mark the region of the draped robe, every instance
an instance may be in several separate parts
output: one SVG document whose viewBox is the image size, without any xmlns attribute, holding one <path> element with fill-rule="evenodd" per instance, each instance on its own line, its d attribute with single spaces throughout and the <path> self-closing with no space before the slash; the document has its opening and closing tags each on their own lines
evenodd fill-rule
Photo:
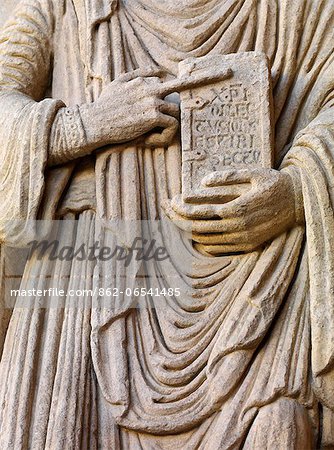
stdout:
<svg viewBox="0 0 334 450">
<path fill-rule="evenodd" d="M 308 410 L 317 434 L 319 401 L 328 415 L 334 407 L 333 352 L 334 230 L 333 38 L 334 12 L 331 0 L 264 0 L 188 1 L 122 0 L 118 4 L 110 0 L 24 0 L 0 36 L 0 131 L 1 170 L 0 239 L 7 245 L 22 246 L 35 237 L 34 219 L 76 218 L 79 223 L 60 230 L 61 243 L 99 240 L 107 245 L 113 238 L 105 224 L 112 218 L 126 221 L 157 220 L 162 216 L 161 201 L 180 193 L 181 158 L 179 137 L 167 148 L 146 148 L 129 144 L 107 148 L 82 161 L 51 169 L 46 164 L 53 121 L 59 109 L 96 100 L 104 86 L 122 73 L 147 66 L 161 67 L 176 77 L 178 62 L 190 56 L 258 50 L 266 52 L 271 62 L 275 115 L 275 167 L 297 170 L 302 181 L 306 227 L 296 226 L 255 252 L 211 258 L 197 253 L 179 232 L 177 241 L 169 239 L 171 229 L 165 224 L 161 238 L 172 259 L 166 266 L 148 265 L 146 269 L 153 285 L 163 273 L 167 285 L 177 278 L 183 296 L 166 302 L 163 308 L 146 307 L 134 310 L 120 300 L 113 309 L 101 308 L 41 308 L 38 298 L 33 308 L 15 307 L 6 335 L 0 369 L 3 382 L 0 388 L 1 413 L 0 441 L 2 448 L 101 448 L 163 448 L 172 435 L 183 440 L 183 448 L 236 448 L 241 445 L 259 409 L 281 397 L 295 398 Z M 118 273 L 113 262 L 56 262 L 52 268 L 53 278 L 42 285 L 89 287 L 104 280 L 103 276 L 79 278 L 74 274 L 113 274 L 113 286 L 135 283 L 136 272 Z M 50 260 L 31 260 L 26 268 L 23 288 L 31 285 L 34 275 L 50 271 Z M 44 97 L 51 75 L 51 96 Z"/>
</svg>

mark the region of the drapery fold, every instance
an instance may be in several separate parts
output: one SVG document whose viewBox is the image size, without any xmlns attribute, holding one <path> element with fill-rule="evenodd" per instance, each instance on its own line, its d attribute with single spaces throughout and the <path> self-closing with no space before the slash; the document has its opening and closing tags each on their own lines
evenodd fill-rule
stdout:
<svg viewBox="0 0 334 450">
<path fill-rule="evenodd" d="M 0 193 L 1 197 L 0 210 L 0 242 L 13 246 L 23 246 L 36 238 L 37 228 L 36 220 L 43 217 L 39 214 L 43 208 L 42 201 L 47 178 L 46 169 L 52 124 L 58 109 L 65 105 L 57 99 L 42 99 L 47 88 L 51 64 L 52 42 L 52 32 L 54 20 L 51 2 L 34 0 L 23 3 L 17 10 L 15 17 L 8 22 L 0 35 L 0 151 Z M 49 219 L 55 212 L 55 207 L 50 212 Z"/>
<path fill-rule="evenodd" d="M 333 332 L 334 314 L 334 187 L 333 183 L 334 169 L 334 120 L 332 108 L 327 106 L 323 112 L 301 132 L 297 135 L 292 147 L 283 162 L 283 166 L 293 165 L 300 170 L 303 191 L 306 228 L 306 244 L 309 256 L 310 298 L 310 307 L 312 346 L 312 366 L 314 377 L 314 383 L 317 394 L 324 404 L 332 408 L 334 407 L 334 374 L 333 370 L 334 352 L 334 336 Z"/>
<path fill-rule="evenodd" d="M 177 75 L 177 62 L 189 56 L 202 56 L 211 52 L 228 53 L 249 50 L 265 51 L 271 59 L 276 118 L 275 168 L 293 166 L 302 181 L 307 235 L 300 225 L 252 254 L 214 258 L 203 257 L 165 226 L 160 240 L 174 258 L 170 266 L 148 267 L 148 274 L 155 282 L 174 274 L 186 292 L 181 298 L 166 303 L 163 309 L 146 307 L 138 311 L 127 307 L 117 312 L 96 308 L 92 317 L 71 312 L 65 317 L 43 316 L 37 304 L 34 312 L 15 309 L 1 366 L 6 380 L 1 393 L 10 392 L 18 399 L 23 380 L 18 378 L 15 386 L 11 384 L 11 357 L 22 367 L 31 344 L 24 336 L 25 329 L 38 349 L 38 336 L 30 325 L 30 319 L 54 340 L 54 351 L 78 349 L 75 361 L 66 355 L 57 360 L 51 372 L 43 371 L 45 383 L 37 377 L 34 387 L 24 385 L 24 395 L 19 403 L 21 419 L 30 394 L 44 399 L 50 386 L 56 386 L 46 404 L 52 406 L 43 424 L 36 415 L 24 426 L 36 435 L 36 444 L 65 442 L 77 425 L 76 446 L 80 441 L 84 422 L 72 420 L 66 427 L 57 406 L 57 397 L 65 388 L 70 402 L 82 411 L 81 394 L 96 426 L 96 407 L 102 424 L 115 419 L 120 425 L 137 431 L 143 440 L 147 431 L 158 434 L 180 433 L 200 425 L 211 430 L 217 427 L 216 439 L 224 434 L 225 442 L 215 442 L 217 449 L 240 441 L 260 407 L 282 396 L 295 398 L 309 410 L 317 410 L 309 382 L 313 377 L 313 388 L 320 401 L 333 409 L 332 375 L 333 355 L 333 278 L 323 268 L 332 268 L 333 200 L 333 94 L 332 67 L 333 11 L 329 0 L 290 2 L 286 0 L 207 2 L 197 0 L 182 3 L 201 14 L 193 20 L 181 9 L 173 12 L 167 3 L 150 0 L 119 1 L 117 7 L 109 1 L 98 3 L 93 22 L 88 27 L 86 1 L 25 0 L 18 16 L 29 23 L 22 26 L 21 19 L 12 22 L 0 51 L 6 55 L 0 60 L 1 102 L 9 109 L 1 119 L 1 149 L 5 157 L 3 167 L 7 192 L 16 202 L 14 210 L 1 209 L 1 223 L 19 217 L 25 225 L 31 218 L 42 217 L 40 205 L 53 212 L 58 204 L 45 198 L 50 176 L 45 170 L 50 125 L 61 102 L 51 99 L 30 98 L 35 82 L 46 83 L 46 73 L 38 74 L 35 67 L 51 68 L 47 65 L 53 32 L 64 48 L 55 46 L 55 64 L 52 75 L 52 96 L 69 105 L 96 99 L 104 85 L 122 73 L 150 65 L 164 68 L 171 75 Z M 166 148 L 151 149 L 131 144 L 98 152 L 92 179 L 98 193 L 97 217 L 86 213 L 81 218 L 84 233 L 91 233 L 108 243 L 107 221 L 111 218 L 126 220 L 156 220 L 161 218 L 161 201 L 180 192 L 181 149 L 177 142 Z M 2 240 L 19 245 L 34 236 L 27 224 L 13 232 L 2 225 Z M 18 32 L 23 48 L 33 48 L 26 57 L 24 73 L 18 69 L 20 59 L 15 56 L 16 44 L 7 37 Z M 95 379 L 91 371 L 91 348 L 99 395 L 99 407 L 88 393 Z M 60 373 L 69 369 L 82 389 L 77 391 Z M 17 422 L 10 423 L 16 409 L 12 399 L 8 417 L 3 417 L 3 431 Z M 165 30 L 165 18 L 188 25 Z M 65 170 L 53 171 L 55 187 Z M 102 268 L 90 267 L 86 269 L 90 279 Z M 19 137 L 12 150 L 8 144 L 16 133 Z M 64 54 L 73 55 L 73 60 L 65 58 L 67 71 L 61 63 Z M 184 42 L 180 37 L 186 28 L 190 39 Z M 22 430 L 17 426 L 16 442 L 23 438 Z M 297 27 L 288 26 L 291 16 L 296 17 Z M 104 269 L 114 274 L 115 267 L 106 265 Z M 31 358 L 27 363 L 37 367 L 39 363 Z M 129 280 L 136 271 L 122 275 Z M 321 23 L 310 19 L 321 16 Z M 312 350 L 312 366 L 308 361 Z"/>
<path fill-rule="evenodd" d="M 53 120 L 59 108 L 63 106 L 62 102 L 50 99 L 39 102 L 34 102 L 19 94 L 7 96 L 5 94 L 0 97 L 1 105 L 0 119 L 1 129 L 0 145 L 2 158 L 0 172 L 1 181 L 0 194 L 2 198 L 0 209 L 0 240 L 10 246 L 16 246 L 23 247 L 30 242 L 36 239 L 41 230 L 36 221 L 38 218 L 43 219 L 38 215 L 42 208 L 42 202 L 46 183 L 45 170 L 48 154 L 50 128 L 52 127 Z M 51 213 L 55 214 L 55 208 Z M 51 214 L 48 219 L 52 218 Z"/>
</svg>

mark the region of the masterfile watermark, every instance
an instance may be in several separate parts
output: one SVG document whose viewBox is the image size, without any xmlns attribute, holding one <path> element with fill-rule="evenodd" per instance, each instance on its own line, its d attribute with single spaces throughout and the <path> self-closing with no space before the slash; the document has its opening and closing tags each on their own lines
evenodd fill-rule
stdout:
<svg viewBox="0 0 334 450">
<path fill-rule="evenodd" d="M 165 301 L 172 301 L 183 295 L 186 290 L 191 290 L 177 269 L 181 247 L 187 242 L 184 233 L 181 238 L 176 226 L 159 220 L 145 221 L 100 221 L 96 217 L 88 224 L 82 217 L 77 220 L 35 221 L 30 228 L 36 230 L 23 248 L 7 248 L 3 251 L 1 265 L 2 280 L 5 286 L 5 306 L 9 308 L 19 307 L 28 308 L 60 308 L 75 307 L 116 309 L 126 307 L 156 308 L 158 304 L 163 307 Z M 189 251 L 189 260 L 182 260 L 183 267 L 190 270 L 194 259 Z"/>
<path fill-rule="evenodd" d="M 61 261 L 72 261 L 75 259 L 79 261 L 109 261 L 113 259 L 124 262 L 124 267 L 128 267 L 133 259 L 137 261 L 147 261 L 152 260 L 159 261 L 163 261 L 169 258 L 169 256 L 166 248 L 158 245 L 155 239 L 150 240 L 140 237 L 135 237 L 132 243 L 129 247 L 123 247 L 117 244 L 113 247 L 103 245 L 99 241 L 95 241 L 92 245 L 82 243 L 79 247 L 63 245 L 59 240 L 50 241 L 46 240 L 38 241 L 36 240 L 29 242 L 30 252 L 30 257 L 34 256 L 37 260 L 42 260 L 46 255 L 50 261 L 60 260 Z"/>
</svg>

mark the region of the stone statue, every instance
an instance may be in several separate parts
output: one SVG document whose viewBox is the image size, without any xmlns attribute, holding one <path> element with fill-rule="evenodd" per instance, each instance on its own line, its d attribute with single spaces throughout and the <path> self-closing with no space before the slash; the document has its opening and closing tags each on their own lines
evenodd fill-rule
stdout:
<svg viewBox="0 0 334 450">
<path fill-rule="evenodd" d="M 334 9 L 332 0 L 34 0 L 22 0 L 0 34 L 0 144 L 1 160 L 0 243 L 20 249 L 36 238 L 36 220 L 58 219 L 61 245 L 101 242 L 106 244 L 113 238 L 106 222 L 116 219 L 126 222 L 155 221 L 169 216 L 161 234 L 170 256 L 164 284 L 175 288 L 169 280 L 178 280 L 183 295 L 166 301 L 164 308 L 151 308 L 149 296 L 143 298 L 144 307 L 135 308 L 121 300 L 111 308 L 92 306 L 93 298 L 85 298 L 85 304 L 77 307 L 53 295 L 53 307 L 45 308 L 41 297 L 30 298 L 33 307 L 24 307 L 19 300 L 7 320 L 0 369 L 0 447 L 4 449 L 206 449 L 306 449 L 334 446 L 334 146 L 333 83 Z M 226 167 L 206 174 L 201 182 L 208 195 L 188 203 L 182 194 L 182 162 L 177 93 L 197 86 L 198 80 L 179 74 L 179 64 L 189 58 L 252 52 L 266 55 L 270 64 L 275 134 L 272 167 Z M 115 267 L 115 261 L 83 260 L 62 261 L 30 257 L 20 287 L 91 288 L 94 283 L 103 288 L 103 273 L 113 274 L 108 287 L 119 289 L 125 282 L 137 284 L 138 267 Z M 161 282 L 162 265 L 157 262 L 143 266 L 153 286 Z M 238 194 L 224 203 L 216 193 L 227 189 Z M 193 245 L 183 237 L 191 228 Z M 174 222 L 177 237 L 168 238 Z M 184 263 L 189 254 L 194 264 Z"/>
</svg>

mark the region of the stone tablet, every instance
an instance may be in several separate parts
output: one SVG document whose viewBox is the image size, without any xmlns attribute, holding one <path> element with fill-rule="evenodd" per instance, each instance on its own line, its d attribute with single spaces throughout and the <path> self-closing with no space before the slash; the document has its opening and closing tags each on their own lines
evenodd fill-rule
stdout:
<svg viewBox="0 0 334 450">
<path fill-rule="evenodd" d="M 272 98 L 269 67 L 266 55 L 258 52 L 248 52 L 224 56 L 217 55 L 195 59 L 191 58 L 179 64 L 180 76 L 199 75 L 201 71 L 221 71 L 225 68 L 233 70 L 231 76 L 220 81 L 184 91 L 181 95 L 182 169 L 183 195 L 185 201 L 191 202 L 206 197 L 206 192 L 211 198 L 213 193 L 212 188 L 208 190 L 201 185 L 203 177 L 213 172 L 234 168 L 239 169 L 243 168 L 272 167 L 273 148 L 272 105 Z"/>
</svg>

